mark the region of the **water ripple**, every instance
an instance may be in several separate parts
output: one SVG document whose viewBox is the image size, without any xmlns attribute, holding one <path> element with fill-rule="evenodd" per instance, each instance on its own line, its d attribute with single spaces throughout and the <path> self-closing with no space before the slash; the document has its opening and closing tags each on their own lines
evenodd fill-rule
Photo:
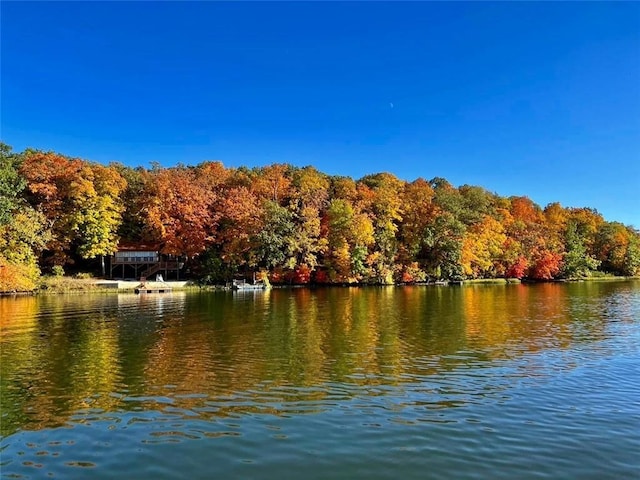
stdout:
<svg viewBox="0 0 640 480">
<path fill-rule="evenodd" d="M 138 296 L 96 296 L 0 302 L 2 316 L 2 434 L 0 466 L 4 477 L 110 478 L 116 471 L 132 478 L 212 478 L 283 478 L 295 473 L 306 478 L 423 478 L 427 471 L 430 478 L 570 478 L 588 477 L 629 478 L 638 472 L 637 454 L 640 450 L 640 289 L 637 284 L 612 284 L 470 289 L 379 289 L 276 292 L 248 298 L 214 294 L 143 299 Z"/>
</svg>

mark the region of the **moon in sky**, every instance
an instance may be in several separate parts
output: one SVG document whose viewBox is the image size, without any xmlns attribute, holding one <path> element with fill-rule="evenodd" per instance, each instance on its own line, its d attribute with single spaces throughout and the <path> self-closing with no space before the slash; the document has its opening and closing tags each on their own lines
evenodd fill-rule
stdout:
<svg viewBox="0 0 640 480">
<path fill-rule="evenodd" d="M 389 102 L 390 108 L 394 108 L 394 104 L 390 102 L 390 104 Z"/>
</svg>

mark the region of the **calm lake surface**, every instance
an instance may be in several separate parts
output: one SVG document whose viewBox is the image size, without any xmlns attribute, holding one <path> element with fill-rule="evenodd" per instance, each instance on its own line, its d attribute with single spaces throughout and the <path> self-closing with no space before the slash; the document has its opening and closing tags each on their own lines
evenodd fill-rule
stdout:
<svg viewBox="0 0 640 480">
<path fill-rule="evenodd" d="M 261 292 L 179 292 L 163 295 L 123 294 L 0 298 L 1 338 L 1 470 L 3 478 L 179 478 L 304 479 L 640 478 L 640 281 L 536 285 L 298 289 Z"/>
</svg>

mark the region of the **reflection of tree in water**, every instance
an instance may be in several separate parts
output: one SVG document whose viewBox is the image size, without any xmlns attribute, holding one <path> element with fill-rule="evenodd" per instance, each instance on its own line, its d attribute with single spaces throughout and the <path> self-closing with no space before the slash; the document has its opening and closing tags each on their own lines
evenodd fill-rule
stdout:
<svg viewBox="0 0 640 480">
<path fill-rule="evenodd" d="M 534 353 L 547 349 L 568 349 L 577 342 L 603 339 L 611 311 L 633 313 L 633 305 L 619 298 L 625 287 L 600 284 L 524 286 L 342 288 L 278 290 L 243 297 L 227 292 L 179 294 L 167 296 L 109 295 L 0 299 L 2 318 L 2 436 L 9 435 L 19 429 L 42 429 L 131 411 L 150 412 L 159 417 L 213 419 L 249 414 L 290 415 L 318 412 L 343 404 L 355 409 L 365 405 L 423 406 L 430 409 L 449 408 L 507 388 L 516 376 L 536 375 L 547 366 Z"/>
</svg>

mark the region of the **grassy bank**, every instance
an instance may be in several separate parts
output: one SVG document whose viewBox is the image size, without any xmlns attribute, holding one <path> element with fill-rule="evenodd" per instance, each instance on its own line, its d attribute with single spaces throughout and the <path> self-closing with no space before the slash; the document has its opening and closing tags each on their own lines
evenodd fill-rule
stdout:
<svg viewBox="0 0 640 480">
<path fill-rule="evenodd" d="M 98 293 L 112 293 L 133 292 L 140 282 L 119 282 L 93 278 L 77 278 L 66 276 L 46 276 L 41 278 L 40 286 L 35 293 L 43 294 Z M 179 290 L 197 290 L 200 288 L 190 283 L 180 282 L 168 282 L 174 291 Z"/>
<path fill-rule="evenodd" d="M 86 293 L 113 292 L 118 290 L 98 286 L 98 285 L 95 279 L 82 279 L 63 276 L 43 276 L 36 293 L 51 293 L 55 294 L 64 293 Z"/>
<path fill-rule="evenodd" d="M 569 279 L 566 281 L 573 281 L 571 282 L 577 281 L 598 282 L 617 281 L 640 280 L 640 276 L 616 276 L 610 275 L 612 276 L 595 276 L 583 278 Z"/>
</svg>

